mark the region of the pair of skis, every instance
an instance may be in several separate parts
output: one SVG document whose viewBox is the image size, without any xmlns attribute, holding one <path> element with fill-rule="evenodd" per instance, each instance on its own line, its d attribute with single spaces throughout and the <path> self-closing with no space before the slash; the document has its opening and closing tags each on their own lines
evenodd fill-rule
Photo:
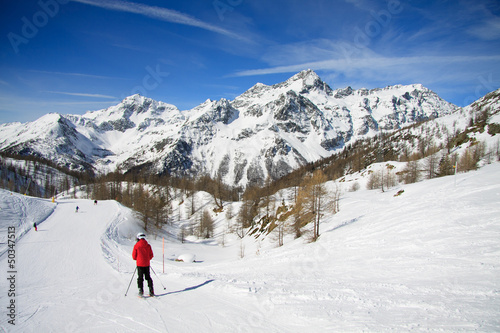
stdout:
<svg viewBox="0 0 500 333">
<path fill-rule="evenodd" d="M 125 294 L 126 297 L 128 293 L 128 292 L 134 276 L 137 270 L 137 267 L 136 267 L 129 283 L 127 290 Z M 153 272 L 160 282 L 164 290 L 166 290 L 166 287 L 165 287 L 152 267 L 150 267 Z M 150 296 L 140 295 L 139 293 L 138 297 L 141 298 L 146 298 L 157 297 L 157 295 L 148 295 Z"/>
</svg>

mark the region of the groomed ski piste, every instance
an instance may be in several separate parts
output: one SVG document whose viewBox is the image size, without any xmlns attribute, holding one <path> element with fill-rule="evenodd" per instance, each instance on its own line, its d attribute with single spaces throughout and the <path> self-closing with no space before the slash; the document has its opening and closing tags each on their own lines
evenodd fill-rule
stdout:
<svg viewBox="0 0 500 333">
<path fill-rule="evenodd" d="M 126 297 L 125 293 L 136 267 L 131 255 L 135 234 L 143 230 L 131 211 L 114 201 L 101 201 L 96 206 L 92 200 L 59 199 L 54 203 L 0 190 L 1 245 L 0 272 L 1 330 L 5 332 L 409 332 L 500 332 L 500 163 L 496 162 L 475 171 L 396 187 L 386 191 L 361 189 L 355 192 L 343 191 L 340 213 L 333 215 L 325 214 L 320 228 L 321 236 L 315 244 L 288 236 L 283 247 L 277 247 L 271 236 L 262 241 L 248 236 L 243 242 L 229 238 L 222 247 L 215 241 L 182 243 L 172 237 L 165 240 L 165 263 L 163 268 L 162 239 L 147 235 L 155 254 L 152 265 L 156 275 L 152 274 L 158 298 L 138 299 L 135 275 Z M 196 255 L 196 262 L 177 262 L 173 260 L 183 254 Z M 15 250 L 9 252 L 8 239 L 15 228 Z M 33 222 L 39 222 L 38 232 L 32 228 Z M 405 190 L 400 196 L 394 196 L 400 190 Z"/>
</svg>

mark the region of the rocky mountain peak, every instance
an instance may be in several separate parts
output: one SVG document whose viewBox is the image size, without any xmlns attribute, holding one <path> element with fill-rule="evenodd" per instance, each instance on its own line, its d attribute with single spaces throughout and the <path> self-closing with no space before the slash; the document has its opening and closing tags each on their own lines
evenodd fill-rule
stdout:
<svg viewBox="0 0 500 333">
<path fill-rule="evenodd" d="M 139 94 L 133 94 L 135 95 L 131 95 L 124 98 L 121 103 L 124 104 L 129 103 L 127 104 L 136 103 L 141 103 L 146 99 L 147 99 L 146 97 L 142 96 Z"/>
<path fill-rule="evenodd" d="M 335 92 L 334 97 L 338 99 L 340 99 L 349 96 L 353 93 L 353 89 L 349 86 L 348 87 L 339 89 L 337 89 L 333 92 Z"/>
<path fill-rule="evenodd" d="M 294 75 L 286 81 L 293 81 L 302 80 L 310 82 L 321 81 L 320 77 L 314 71 L 310 69 L 306 69 L 308 70 L 304 70 Z"/>
<path fill-rule="evenodd" d="M 311 92 L 316 90 L 323 91 L 329 95 L 332 93 L 332 89 L 311 69 L 307 69 L 300 72 L 296 74 L 284 82 L 273 86 L 274 87 L 286 87 L 297 92 L 301 94 Z"/>
</svg>

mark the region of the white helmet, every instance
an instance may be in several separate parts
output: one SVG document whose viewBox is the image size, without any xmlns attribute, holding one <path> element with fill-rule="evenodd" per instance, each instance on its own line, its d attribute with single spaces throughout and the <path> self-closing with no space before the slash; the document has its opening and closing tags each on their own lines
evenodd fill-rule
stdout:
<svg viewBox="0 0 500 333">
<path fill-rule="evenodd" d="M 142 233 L 138 233 L 136 237 L 138 240 L 141 239 L 145 239 L 146 237 L 146 235 L 145 234 L 141 232 Z"/>
</svg>

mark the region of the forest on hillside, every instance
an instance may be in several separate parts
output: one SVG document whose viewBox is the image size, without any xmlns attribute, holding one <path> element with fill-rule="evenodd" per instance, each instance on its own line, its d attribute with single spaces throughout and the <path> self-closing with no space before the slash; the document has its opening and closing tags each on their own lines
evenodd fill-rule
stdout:
<svg viewBox="0 0 500 333">
<path fill-rule="evenodd" d="M 473 134 L 486 132 L 493 137 L 500 132 L 500 125 L 488 121 L 495 112 L 488 109 L 481 109 L 471 115 L 467 127 L 460 130 L 454 122 L 452 131 L 447 126 L 431 120 L 347 144 L 344 149 L 329 157 L 303 166 L 279 179 L 266 179 L 261 185 L 244 188 L 231 186 L 223 182 L 221 177 L 212 178 L 207 175 L 200 175 L 194 178 L 179 178 L 166 175 L 143 174 L 140 170 L 123 174 L 116 172 L 98 175 L 91 171 L 86 173 L 76 172 L 34 156 L 13 156 L 4 153 L 0 155 L 0 188 L 33 196 L 49 198 L 61 193 L 74 196 L 83 192 L 87 198 L 98 200 L 115 200 L 135 210 L 146 228 L 160 228 L 165 224 L 171 223 L 172 203 L 175 198 L 189 203 L 191 216 L 198 211 L 194 194 L 201 191 L 209 193 L 213 199 L 213 211 L 219 213 L 224 211 L 224 202 L 241 202 L 240 211 L 226 213 L 231 216 L 237 215 L 238 226 L 234 230 L 241 238 L 247 233 L 261 233 L 276 230 L 280 239 L 285 232 L 291 232 L 297 237 L 301 237 L 303 226 L 313 224 L 311 240 L 319 238 L 319 225 L 323 211 L 327 209 L 334 213 L 339 210 L 339 199 L 343 190 L 356 191 L 360 187 L 356 182 L 347 189 L 342 189 L 339 185 L 345 175 L 363 171 L 373 163 L 388 162 L 385 167 L 375 172 L 370 172 L 366 188 L 384 190 L 402 183 L 406 184 L 433 178 L 476 169 L 481 161 L 488 163 L 500 159 L 500 139 L 492 147 L 477 140 Z M 213 223 L 208 212 L 201 212 L 197 218 L 199 226 L 190 231 L 200 237 L 211 238 L 213 230 Z M 277 193 L 285 189 L 292 189 L 293 199 L 279 202 Z M 390 161 L 405 162 L 405 168 L 397 173 Z M 335 189 L 328 191 L 324 184 L 329 181 L 336 181 Z"/>
</svg>

